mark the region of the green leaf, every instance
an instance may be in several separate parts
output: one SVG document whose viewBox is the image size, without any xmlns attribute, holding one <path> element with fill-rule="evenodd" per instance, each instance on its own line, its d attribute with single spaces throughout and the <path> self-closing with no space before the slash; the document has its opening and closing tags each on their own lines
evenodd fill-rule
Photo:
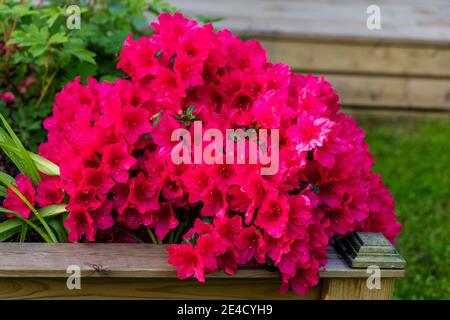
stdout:
<svg viewBox="0 0 450 320">
<path fill-rule="evenodd" d="M 29 15 L 33 15 L 37 13 L 33 11 L 31 7 L 31 3 L 29 2 L 27 3 L 21 4 L 13 6 L 10 11 L 10 13 L 13 17 L 18 18 L 23 17 Z"/>
<path fill-rule="evenodd" d="M 19 171 L 23 172 L 27 169 L 25 169 L 25 165 L 23 159 L 16 153 L 18 153 L 18 149 L 13 146 L 13 143 L 10 138 L 5 131 L 1 128 L 0 129 L 0 147 L 8 157 L 16 166 L 19 170 Z"/>
<path fill-rule="evenodd" d="M 187 244 L 189 243 L 193 245 L 194 246 L 196 245 L 197 241 L 198 237 L 199 239 L 199 235 L 198 233 L 194 233 L 192 237 L 190 238 L 184 239 L 182 242 L 182 243 Z"/>
<path fill-rule="evenodd" d="M 68 41 L 68 37 L 62 32 L 58 32 L 60 33 L 53 34 L 50 38 L 48 42 L 49 45 L 54 44 L 59 44 L 64 43 Z"/>
<path fill-rule="evenodd" d="M 23 217 L 20 213 L 0 207 L 0 212 L 1 212 L 14 215 L 15 217 L 24 223 L 29 225 L 34 230 L 48 243 L 50 243 L 54 242 L 40 227 L 35 224 L 30 220 Z"/>
<path fill-rule="evenodd" d="M 26 150 L 21 142 L 0 112 L 0 119 L 9 135 L 16 148 L 19 149 L 20 154 L 23 161 L 24 166 L 23 167 L 23 171 L 21 170 L 24 174 L 30 178 L 35 186 L 41 179 L 39 173 L 36 166 L 32 160 L 27 150 Z M 0 139 L 1 142 L 1 136 Z"/>
<path fill-rule="evenodd" d="M 38 210 L 40 214 L 43 218 L 49 218 L 57 216 L 67 211 L 66 208 L 67 204 L 59 204 L 55 205 L 51 205 L 43 208 L 41 208 Z"/>
<path fill-rule="evenodd" d="M 3 242 L 7 240 L 16 234 L 20 231 L 20 227 L 19 230 L 13 229 L 8 229 L 3 232 L 0 232 L 0 242 Z M 10 219 L 2 223 L 0 223 L 0 226 L 11 220 L 13 219 Z"/>
<path fill-rule="evenodd" d="M 102 82 L 106 81 L 107 82 L 113 82 L 118 79 L 118 77 L 113 75 L 105 75 L 101 77 L 100 80 Z"/>
<path fill-rule="evenodd" d="M 204 222 L 209 224 L 213 224 L 214 219 L 211 217 L 201 216 L 200 219 Z"/>
<path fill-rule="evenodd" d="M 155 59 L 156 58 L 162 57 L 161 56 L 163 52 L 164 51 L 160 50 L 158 51 L 154 54 Z"/>
<path fill-rule="evenodd" d="M 59 167 L 55 164 L 47 159 L 42 157 L 41 156 L 30 151 L 27 151 L 31 159 L 37 167 L 38 171 L 45 174 L 49 176 L 60 176 L 60 171 Z M 20 158 L 20 154 L 19 149 L 8 144 L 0 142 L 0 146 L 4 151 L 6 150 L 14 155 L 19 156 L 19 162 L 23 162 L 23 158 Z"/>
<path fill-rule="evenodd" d="M 201 15 L 200 15 L 196 17 L 198 21 L 204 24 L 214 23 L 223 20 L 223 17 L 209 17 Z"/>
<path fill-rule="evenodd" d="M 61 218 L 62 217 L 56 217 L 51 219 L 50 220 L 49 218 L 48 223 L 56 232 L 59 242 L 64 243 L 68 242 L 67 236 L 67 232 L 64 226 L 63 221 Z"/>
<path fill-rule="evenodd" d="M 153 122 L 152 126 L 155 127 L 158 125 L 161 120 L 162 114 L 161 116 L 161 112 L 156 113 L 153 117 L 152 116 Z"/>
<path fill-rule="evenodd" d="M 15 234 L 20 232 L 23 221 L 17 218 L 12 218 L 7 220 L 0 223 L 0 242 L 4 241 L 8 239 Z M 66 204 L 59 204 L 57 205 L 53 205 L 46 207 L 38 209 L 39 212 L 42 218 L 52 218 L 62 214 L 62 213 L 66 212 Z M 38 219 L 34 216 L 29 218 L 30 221 L 35 221 Z"/>
<path fill-rule="evenodd" d="M 15 179 L 11 176 L 8 174 L 4 172 L 1 172 L 0 170 L 0 178 L 4 179 L 5 180 L 9 183 L 15 183 Z"/>
<path fill-rule="evenodd" d="M 173 71 L 174 67 L 175 60 L 177 56 L 177 55 L 178 54 L 174 53 L 171 58 L 170 61 L 170 66 Z"/>
<path fill-rule="evenodd" d="M 195 110 L 195 105 L 191 105 L 187 108 L 186 113 L 186 114 L 191 115 L 192 115 Z"/>
<path fill-rule="evenodd" d="M 21 233 L 20 237 L 19 242 L 25 242 L 26 238 L 26 236 L 28 232 L 29 225 L 25 223 L 23 225 L 22 223 Z"/>
<path fill-rule="evenodd" d="M 96 64 L 96 62 L 93 58 L 97 55 L 96 54 L 86 49 L 80 48 L 72 48 L 70 51 L 70 53 L 81 61 L 84 61 L 92 64 Z"/>
<path fill-rule="evenodd" d="M 59 16 L 59 14 L 58 13 L 54 14 L 50 15 L 50 16 L 47 20 L 46 22 L 48 27 L 51 28 L 54 24 Z"/>
<path fill-rule="evenodd" d="M 32 152 L 28 151 L 29 154 L 36 166 L 39 171 L 49 176 L 59 176 L 60 174 L 60 169 L 57 165 L 45 158 L 39 155 Z"/>
<path fill-rule="evenodd" d="M 0 197 L 6 197 L 8 196 L 6 192 L 6 188 L 4 186 L 0 186 Z"/>
<path fill-rule="evenodd" d="M 38 57 L 45 53 L 48 48 L 48 46 L 44 44 L 41 44 L 37 45 L 30 47 L 29 51 L 34 58 Z"/>
</svg>

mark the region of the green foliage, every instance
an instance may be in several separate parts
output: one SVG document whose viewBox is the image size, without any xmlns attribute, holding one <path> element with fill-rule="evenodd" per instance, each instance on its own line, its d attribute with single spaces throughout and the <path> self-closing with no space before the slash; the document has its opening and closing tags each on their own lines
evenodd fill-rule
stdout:
<svg viewBox="0 0 450 320">
<path fill-rule="evenodd" d="M 6 116 L 9 122 L 13 123 L 20 139 L 34 152 L 46 135 L 42 127 L 42 120 L 50 114 L 54 96 L 67 82 L 79 76 L 82 82 L 91 76 L 101 80 L 111 81 L 123 75 L 121 71 L 116 69 L 115 62 L 122 43 L 131 32 L 137 36 L 150 34 L 146 13 L 175 12 L 175 8 L 161 0 L 148 1 L 144 0 L 127 1 L 123 0 L 109 1 L 105 0 L 91 1 L 42 1 L 33 6 L 31 1 L 0 1 L 0 93 L 11 92 L 15 97 L 14 102 L 5 102 L 0 99 L 0 109 Z M 80 9 L 80 29 L 68 29 L 66 25 L 67 17 L 66 12 L 68 5 L 77 4 Z"/>
<path fill-rule="evenodd" d="M 24 147 L 20 140 L 10 126 L 4 117 L 0 113 L 0 119 L 2 126 L 0 126 L 0 146 L 3 150 L 16 165 L 19 169 L 23 173 L 30 178 L 35 186 L 40 180 L 40 176 L 37 168 L 28 151 Z M 15 149 L 8 148 L 10 147 Z"/>
<path fill-rule="evenodd" d="M 28 223 L 23 220 L 26 220 L 32 223 L 33 228 L 37 227 L 39 233 L 43 235 L 43 239 L 48 242 L 52 242 L 41 228 L 41 224 L 37 221 L 37 217 L 35 216 L 30 217 L 30 219 L 25 219 L 21 218 L 21 216 L 9 210 L 0 207 L 0 212 L 10 213 L 16 216 L 16 218 L 12 218 L 0 223 L 0 242 L 7 240 L 17 233 L 21 232 L 24 225 Z M 55 229 L 55 225 L 52 221 L 62 216 L 65 211 L 65 203 L 60 205 L 54 205 L 39 209 L 38 210 L 39 214 L 43 219 L 48 220 L 53 229 Z M 59 236 L 65 232 L 65 237 L 67 237 L 67 232 L 64 230 L 56 230 Z M 61 229 L 62 222 L 57 228 Z"/>
<path fill-rule="evenodd" d="M 368 143 L 375 157 L 375 171 L 382 173 L 383 180 L 391 191 L 396 202 L 398 217 L 402 225 L 402 231 L 398 241 L 398 250 L 407 259 L 406 277 L 396 283 L 395 297 L 402 299 L 450 299 L 450 275 L 448 271 L 450 263 L 450 149 L 450 117 L 435 118 L 419 117 L 406 117 L 376 118 L 359 115 L 358 122 L 366 130 Z"/>
<path fill-rule="evenodd" d="M 10 219 L 4 222 L 0 223 L 0 241 L 6 240 L 20 232 L 20 242 L 25 241 L 30 228 L 39 234 L 45 242 L 67 242 L 67 233 L 62 219 L 53 218 L 47 221 L 43 214 L 50 215 L 53 213 L 61 213 L 65 211 L 65 205 L 61 206 L 52 206 L 45 208 L 36 209 L 15 185 L 15 179 L 6 173 L 0 170 L 0 197 L 4 198 L 8 196 L 5 190 L 9 189 L 26 204 L 33 214 L 32 217 L 38 220 L 34 224 L 33 219 L 25 219 L 20 213 L 0 207 L 0 213 L 12 215 L 16 219 Z M 30 178 L 35 186 L 41 179 L 40 172 L 51 175 L 59 175 L 59 167 L 50 161 L 39 156 L 25 149 L 23 145 L 1 113 L 0 114 L 0 147 L 4 152 L 16 165 L 21 172 Z M 53 232 L 56 231 L 57 236 Z"/>
</svg>

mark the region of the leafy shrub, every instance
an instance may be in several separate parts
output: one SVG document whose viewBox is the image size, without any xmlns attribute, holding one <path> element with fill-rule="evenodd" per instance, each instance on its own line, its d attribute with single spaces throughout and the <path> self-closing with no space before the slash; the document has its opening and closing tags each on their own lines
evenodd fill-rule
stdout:
<svg viewBox="0 0 450 320">
<path fill-rule="evenodd" d="M 148 14 L 158 14 L 162 11 L 173 12 L 174 8 L 160 0 L 149 2 L 144 0 L 128 1 L 79 1 L 81 28 L 69 30 L 66 25 L 67 18 L 66 11 L 72 0 L 61 6 L 61 1 L 50 0 L 33 5 L 31 1 L 9 1 L 0 4 L 0 106 L 3 113 L 14 126 L 20 139 L 32 150 L 36 150 L 38 144 L 46 138 L 41 123 L 44 118 L 49 115 L 53 102 L 54 94 L 62 88 L 64 84 L 78 76 L 84 81 L 90 75 L 102 80 L 111 80 L 124 75 L 121 71 L 116 69 L 114 63 L 123 40 L 130 33 L 137 35 L 144 35 L 150 32 L 147 24 Z"/>
</svg>

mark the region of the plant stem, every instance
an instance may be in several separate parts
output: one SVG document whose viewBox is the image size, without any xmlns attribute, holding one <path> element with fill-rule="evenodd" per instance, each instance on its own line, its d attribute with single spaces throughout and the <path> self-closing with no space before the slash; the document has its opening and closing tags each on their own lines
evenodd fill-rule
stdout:
<svg viewBox="0 0 450 320">
<path fill-rule="evenodd" d="M 173 244 L 174 243 L 178 243 L 180 239 L 180 237 L 184 228 L 186 224 L 186 220 L 183 220 L 178 227 L 177 230 Z"/>
<path fill-rule="evenodd" d="M 175 229 L 173 229 L 170 231 L 169 238 L 169 243 L 174 243 Z"/>
<path fill-rule="evenodd" d="M 158 242 L 153 232 L 150 228 L 147 228 L 148 233 L 152 241 L 152 243 L 157 244 Z"/>
<path fill-rule="evenodd" d="M 56 70 L 52 73 L 48 79 L 47 78 L 48 68 L 47 66 L 43 77 L 43 82 L 41 92 L 39 97 L 34 107 L 35 110 L 39 110 L 39 108 L 41 104 L 47 93 L 48 89 L 52 83 L 55 76 L 57 72 L 57 70 Z"/>
<path fill-rule="evenodd" d="M 121 228 L 119 227 L 120 230 L 125 233 L 132 237 L 140 243 L 144 243 L 145 242 L 133 233 L 123 228 Z"/>
</svg>

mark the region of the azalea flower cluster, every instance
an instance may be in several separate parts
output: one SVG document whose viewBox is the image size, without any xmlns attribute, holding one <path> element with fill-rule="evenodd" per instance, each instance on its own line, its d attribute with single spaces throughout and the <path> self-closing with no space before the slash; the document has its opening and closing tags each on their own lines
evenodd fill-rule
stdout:
<svg viewBox="0 0 450 320">
<path fill-rule="evenodd" d="M 293 73 L 287 65 L 268 62 L 265 51 L 257 41 L 243 41 L 226 29 L 215 32 L 211 24 L 201 26 L 179 14 L 162 14 L 153 26 L 155 32 L 152 36 L 125 40 L 118 65 L 130 77 L 110 83 L 89 79 L 86 86 L 77 80 L 68 84 L 56 97 L 53 113 L 43 124 L 48 131 L 48 141 L 40 146 L 39 153 L 60 166 L 61 178 L 46 178 L 37 187 L 37 197 L 26 177 L 18 177 L 17 185 L 29 200 L 42 206 L 62 202 L 68 196 L 68 217 L 65 221 L 70 241 L 135 241 L 130 232 L 147 241 L 147 229 L 154 230 L 157 238 L 166 242 L 178 242 L 168 246 L 169 262 L 176 267 L 180 280 L 192 276 L 204 282 L 205 275 L 220 270 L 233 275 L 240 265 L 255 264 L 275 267 L 281 272 L 282 292 L 292 288 L 296 293 L 304 294 L 319 281 L 319 268 L 327 263 L 326 249 L 331 237 L 358 230 L 380 232 L 393 241 L 401 229 L 394 212 L 393 199 L 378 175 L 371 172 L 373 159 L 364 140 L 364 134 L 351 117 L 339 112 L 339 101 L 330 84 L 321 77 Z M 279 171 L 274 175 L 260 175 L 260 164 L 173 164 L 170 153 L 176 142 L 171 141 L 171 133 L 178 128 L 191 129 L 194 120 L 202 122 L 204 128 L 255 128 L 279 129 Z M 18 202 L 12 193 L 3 205 L 13 208 Z M 16 209 L 25 216 L 29 213 L 26 205 Z"/>
</svg>

